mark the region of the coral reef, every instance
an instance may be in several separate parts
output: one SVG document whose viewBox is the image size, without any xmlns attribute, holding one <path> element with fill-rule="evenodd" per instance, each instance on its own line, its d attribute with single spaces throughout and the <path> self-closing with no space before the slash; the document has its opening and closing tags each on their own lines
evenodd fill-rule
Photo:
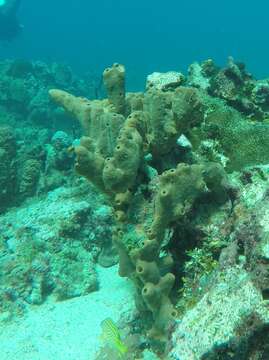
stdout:
<svg viewBox="0 0 269 360">
<path fill-rule="evenodd" d="M 102 72 L 107 98 L 89 95 L 86 81 L 78 80 L 66 66 L 36 62 L 12 61 L 0 62 L 0 161 L 0 206 L 1 248 L 0 305 L 4 320 L 34 304 L 39 306 L 49 297 L 59 301 L 84 295 L 98 289 L 96 262 L 106 268 L 119 262 L 119 275 L 131 279 L 135 289 L 136 317 L 118 326 L 125 329 L 125 339 L 130 341 L 128 356 L 177 359 L 263 359 L 268 351 L 269 314 L 268 310 L 269 288 L 268 198 L 269 170 L 268 80 L 255 80 L 242 64 L 229 57 L 227 66 L 219 69 L 212 60 L 191 64 L 187 77 L 178 72 L 154 73 L 148 76 L 145 92 L 130 93 L 126 91 L 124 65 L 116 64 Z M 110 350 L 106 347 L 97 356 L 107 356 Z"/>
<path fill-rule="evenodd" d="M 16 150 L 17 146 L 14 134 L 10 127 L 0 127 L 0 190 L 0 212 L 4 210 L 8 203 L 14 199 L 14 189 L 16 181 L 16 162 L 15 164 Z"/>
<path fill-rule="evenodd" d="M 62 185 L 66 181 L 64 177 L 72 168 L 74 160 L 72 154 L 68 154 L 67 149 L 73 142 L 69 139 L 68 144 L 60 141 L 58 132 L 52 135 L 52 138 L 47 130 L 39 130 L 29 127 L 22 129 L 18 128 L 15 132 L 11 127 L 0 125 L 0 146 L 1 170 L 0 181 L 1 185 L 0 206 L 0 213 L 2 213 L 12 206 L 18 205 L 28 198 L 48 191 Z M 68 181 L 72 182 L 74 178 L 69 177 Z M 61 132 L 63 134 L 68 138 L 67 133 Z"/>
<path fill-rule="evenodd" d="M 37 202 L 33 201 L 9 211 L 0 217 L 1 237 L 1 251 L 0 302 L 1 312 L 11 314 L 23 312 L 27 304 L 42 304 L 50 294 L 57 300 L 62 300 L 82 295 L 97 290 L 98 286 L 95 264 L 102 251 L 103 247 L 111 248 L 111 236 L 110 223 L 107 218 L 111 210 L 93 190 L 87 184 L 79 183 L 75 186 L 69 187 L 59 187 Z M 114 263 L 111 255 L 106 260 L 107 267 Z M 103 239 L 106 239 L 105 246 Z"/>
<path fill-rule="evenodd" d="M 206 273 L 200 269 L 196 274 L 203 273 L 193 281 L 188 280 L 186 287 L 192 285 L 192 289 L 189 294 L 184 294 L 188 311 L 185 310 L 181 319 L 176 326 L 172 342 L 173 349 L 170 353 L 172 358 L 189 359 L 225 359 L 227 354 L 233 359 L 259 359 L 266 358 L 268 351 L 268 330 L 269 326 L 268 295 L 268 274 L 269 264 L 266 250 L 268 246 L 268 204 L 265 200 L 268 192 L 268 166 L 250 169 L 243 174 L 233 173 L 232 178 L 238 189 L 238 197 L 232 215 L 226 218 L 217 213 L 217 217 L 222 223 L 221 227 L 211 218 L 210 225 L 222 233 L 224 243 L 220 244 L 220 234 L 217 233 L 212 241 L 222 248 L 219 260 L 214 266 L 212 271 Z M 196 259 L 194 254 L 191 262 L 202 263 L 202 259 L 198 259 L 196 250 Z M 201 223 L 204 232 L 206 224 Z M 191 271 L 195 271 L 194 264 Z M 185 277 L 192 277 L 189 273 Z M 188 266 L 185 270 L 189 270 Z"/>
<path fill-rule="evenodd" d="M 250 118 L 262 120 L 268 117 L 268 107 L 269 103 L 268 92 L 269 88 L 267 79 L 261 80 L 256 80 L 246 69 L 244 64 L 239 62 L 235 62 L 233 58 L 229 56 L 226 68 L 218 68 L 210 58 L 201 64 L 195 63 L 189 67 L 189 75 L 187 81 L 190 85 L 206 90 L 211 95 L 225 100 L 230 105 L 238 110 Z"/>
<path fill-rule="evenodd" d="M 88 84 L 84 81 L 79 79 L 72 73 L 70 68 L 64 65 L 56 64 L 48 65 L 42 62 L 30 62 L 23 60 L 15 60 L 11 61 L 2 61 L 0 64 L 1 79 L 0 84 L 0 103 L 2 112 L 0 121 L 5 118 L 5 113 L 11 113 L 15 120 L 20 118 L 20 122 L 29 122 L 36 125 L 51 128 L 54 124 L 55 120 L 61 121 L 62 115 L 50 102 L 47 93 L 48 88 L 55 86 L 60 86 L 67 90 L 82 94 L 89 94 Z"/>
<path fill-rule="evenodd" d="M 269 325 L 269 315 L 267 307 L 260 293 L 255 287 L 246 271 L 242 269 L 231 268 L 221 273 L 217 279 L 214 279 L 214 285 L 198 303 L 193 309 L 189 310 L 178 325 L 173 335 L 173 345 L 174 349 L 170 354 L 173 358 L 188 359 L 224 359 L 221 354 L 229 352 L 231 358 L 240 359 L 247 359 L 247 352 L 255 350 L 248 348 L 251 343 L 250 339 L 254 334 L 255 329 L 259 328 L 259 332 L 266 331 Z M 246 326 L 247 322 L 251 323 L 252 327 Z"/>
<path fill-rule="evenodd" d="M 13 61 L 9 60 L 0 62 L 0 123 L 1 191 L 0 212 L 4 211 L 9 207 L 20 203 L 29 197 L 52 189 L 63 184 L 64 177 L 73 166 L 73 156 L 65 150 L 71 145 L 74 138 L 81 135 L 74 131 L 72 121 L 50 101 L 47 90 L 53 86 L 60 86 L 77 94 L 91 94 L 93 98 L 95 91 L 92 87 L 92 93 L 89 85 L 90 79 L 83 80 L 76 77 L 68 66 L 54 63 L 50 65 L 40 62 L 31 62 L 17 59 Z"/>
<path fill-rule="evenodd" d="M 30 304 L 42 304 L 52 293 L 55 300 L 62 300 L 82 295 L 97 289 L 98 285 L 95 268 L 96 263 L 109 267 L 117 262 L 117 256 L 112 245 L 111 216 L 111 208 L 86 184 L 77 179 L 73 174 L 74 156 L 68 149 L 79 134 L 73 128 L 72 121 L 49 100 L 48 88 L 58 85 L 75 93 L 88 94 L 90 90 L 86 81 L 78 79 L 67 66 L 58 64 L 47 65 L 41 62 L 31 62 L 20 60 L 0 61 L 1 87 L 0 102 L 1 113 L 0 120 L 0 183 L 1 187 L 0 202 L 1 244 L 0 248 L 1 266 L 0 293 L 1 321 L 10 319 L 15 314 L 22 314 Z"/>
<path fill-rule="evenodd" d="M 143 320 L 141 328 L 151 340 L 151 345 L 158 353 L 170 349 L 171 358 L 200 359 L 204 358 L 217 359 L 220 354 L 229 352 L 233 358 L 256 351 L 250 347 L 254 334 L 267 332 L 269 315 L 265 302 L 268 295 L 268 263 L 264 259 L 268 258 L 267 236 L 258 229 L 265 226 L 259 223 L 257 229 L 250 226 L 259 208 L 241 210 L 247 207 L 244 197 L 248 187 L 250 167 L 269 163 L 269 128 L 266 122 L 266 81 L 261 83 L 248 74 L 242 64 L 235 63 L 230 57 L 227 68 L 218 69 L 210 59 L 201 64 L 193 64 L 186 79 L 176 73 L 155 73 L 148 77 L 146 93 L 125 93 L 124 77 L 125 71 L 122 65 L 116 64 L 104 71 L 104 83 L 107 88 L 108 99 L 92 101 L 72 95 L 65 91 L 52 89 L 50 95 L 54 101 L 77 119 L 85 134 L 73 148 L 76 157 L 75 164 L 76 171 L 94 184 L 108 199 L 114 210 L 113 242 L 119 254 L 119 275 L 132 279 L 136 289 L 136 305 Z M 252 326 L 246 331 L 242 330 L 252 318 Z M 173 340 L 169 344 L 169 338 L 175 321 Z M 265 350 L 262 344 L 256 347 L 262 354 Z M 262 181 L 266 176 L 260 171 Z M 253 189 L 259 181 L 253 181 Z M 252 197 L 250 208 L 255 203 Z"/>
<path fill-rule="evenodd" d="M 160 90 L 167 90 L 175 88 L 185 83 L 185 78 L 183 74 L 178 72 L 170 71 L 171 72 L 163 73 L 155 72 L 149 75 L 148 75 L 146 83 L 146 89 L 153 88 Z"/>
<path fill-rule="evenodd" d="M 108 100 L 91 101 L 73 96 L 62 90 L 50 90 L 50 96 L 78 120 L 84 130 L 85 136 L 80 141 L 80 145 L 74 147 L 76 158 L 76 170 L 96 185 L 102 192 L 108 196 L 114 209 L 115 219 L 118 223 L 114 231 L 114 243 L 119 252 L 120 275 L 131 277 L 136 285 L 139 304 L 152 313 L 153 323 L 148 335 L 155 340 L 166 340 L 169 323 L 176 315 L 170 296 L 176 278 L 172 272 L 173 260 L 169 253 L 162 254 L 167 231 L 173 229 L 173 224 L 182 220 L 192 209 L 197 199 L 209 192 L 214 197 L 214 193 L 221 192 L 227 195 L 224 201 L 228 199 L 228 185 L 225 179 L 225 173 L 218 164 L 178 164 L 176 169 L 172 168 L 165 171 L 163 157 L 170 153 L 176 146 L 176 141 L 182 134 L 201 122 L 203 118 L 203 105 L 200 100 L 198 92 L 194 89 L 182 88 L 165 92 L 151 87 L 144 96 L 143 109 L 126 113 L 123 82 L 124 70 L 122 65 L 114 64 L 112 68 L 104 70 L 104 82 L 107 87 Z M 153 157 L 152 162 L 160 165 L 156 169 L 162 173 L 154 178 L 156 185 L 150 185 L 150 178 L 146 177 L 150 169 L 145 160 L 149 154 Z M 143 210 L 143 206 L 149 206 L 150 217 L 140 223 L 135 219 Z M 128 243 L 128 227 L 133 226 L 141 228 L 134 233 L 134 239 Z M 141 191 L 141 200 L 133 199 Z M 118 80 L 118 86 L 110 85 Z M 193 121 L 188 121 L 191 112 Z M 148 203 L 147 197 L 153 197 Z M 118 92 L 118 97 L 114 92 Z"/>
</svg>

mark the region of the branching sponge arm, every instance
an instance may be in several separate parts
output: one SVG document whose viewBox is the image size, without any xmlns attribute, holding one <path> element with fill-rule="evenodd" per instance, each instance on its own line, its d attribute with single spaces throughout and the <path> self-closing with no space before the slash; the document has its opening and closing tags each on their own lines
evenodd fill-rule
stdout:
<svg viewBox="0 0 269 360">
<path fill-rule="evenodd" d="M 91 102 L 87 99 L 79 97 L 76 97 L 64 91 L 56 89 L 49 90 L 49 94 L 53 101 L 64 108 L 66 112 L 78 120 L 83 129 L 85 134 L 89 134 L 89 126 L 91 110 Z"/>
<path fill-rule="evenodd" d="M 125 70 L 124 66 L 117 63 L 115 63 L 112 67 L 106 68 L 103 73 L 103 77 L 105 88 L 106 88 L 109 102 L 114 106 L 116 112 L 121 114 L 125 114 L 126 105 L 125 102 Z"/>
</svg>

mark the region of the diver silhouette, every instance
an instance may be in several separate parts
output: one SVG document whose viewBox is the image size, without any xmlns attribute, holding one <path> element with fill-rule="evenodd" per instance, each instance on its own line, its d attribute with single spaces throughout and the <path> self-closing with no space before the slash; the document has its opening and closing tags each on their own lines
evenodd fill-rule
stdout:
<svg viewBox="0 0 269 360">
<path fill-rule="evenodd" d="M 17 12 L 19 8 L 21 1 L 22 0 L 0 0 L 0 41 L 6 41 L 8 42 L 12 40 L 19 34 L 22 29 L 22 25 L 19 22 L 17 18 Z"/>
</svg>

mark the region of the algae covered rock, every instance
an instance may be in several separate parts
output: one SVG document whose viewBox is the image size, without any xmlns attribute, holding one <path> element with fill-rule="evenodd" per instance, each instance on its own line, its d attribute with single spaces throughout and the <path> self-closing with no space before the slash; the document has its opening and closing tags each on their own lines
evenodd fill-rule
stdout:
<svg viewBox="0 0 269 360">
<path fill-rule="evenodd" d="M 268 307 L 261 294 L 256 288 L 247 272 L 239 268 L 231 268 L 219 274 L 218 279 L 215 279 L 215 283 L 202 299 L 198 303 L 194 308 L 188 311 L 178 323 L 172 337 L 173 350 L 169 353 L 173 359 L 191 360 L 202 359 L 225 359 L 225 354 L 229 353 L 231 359 L 247 359 L 254 350 L 253 342 L 255 337 L 256 346 L 268 332 L 269 324 L 269 312 Z M 268 349 L 264 348 L 264 355 Z"/>
<path fill-rule="evenodd" d="M 254 123 L 245 118 L 237 111 L 227 107 L 220 103 L 215 102 L 208 112 L 205 119 L 204 128 L 208 136 L 220 142 L 223 151 L 228 160 L 227 167 L 232 170 L 240 170 L 247 166 L 252 166 L 256 164 L 266 164 L 269 160 L 267 155 L 269 147 L 269 127 L 267 123 L 259 122 Z"/>
<path fill-rule="evenodd" d="M 235 173 L 231 177 L 233 182 L 237 184 L 238 193 L 237 198 L 237 203 L 233 211 L 233 217 L 229 221 L 229 212 L 223 218 L 217 211 L 213 217 L 219 218 L 218 225 L 212 218 L 208 225 L 200 218 L 199 224 L 205 232 L 208 227 L 215 228 L 210 241 L 215 247 L 219 236 L 226 237 L 218 261 L 209 272 L 204 271 L 198 282 L 199 275 L 193 264 L 200 261 L 205 268 L 206 264 L 199 256 L 198 250 L 194 251 L 192 259 L 188 261 L 186 271 L 196 271 L 197 273 L 193 278 L 191 301 L 186 307 L 177 324 L 172 339 L 172 345 L 173 349 L 170 354 L 172 358 L 193 359 L 225 359 L 228 353 L 231 359 L 240 359 L 265 358 L 268 351 L 268 331 L 269 325 L 268 292 L 269 280 L 268 275 L 269 263 L 266 257 L 266 251 L 268 243 L 268 203 L 264 200 L 268 187 L 268 171 L 267 166 L 258 168 L 249 168 L 245 174 Z M 203 251 L 210 253 L 208 246 L 205 240 Z M 188 282 L 185 286 L 190 286 L 192 282 Z M 186 277 L 192 277 L 190 273 Z"/>
<path fill-rule="evenodd" d="M 209 59 L 201 64 L 197 62 L 196 62 L 190 65 L 188 69 L 188 83 L 192 86 L 197 87 L 201 89 L 206 90 L 210 88 L 210 77 L 216 73 L 217 69 L 212 59 Z"/>
<path fill-rule="evenodd" d="M 5 149 L 1 144 L 0 148 L 1 164 L 1 190 L 0 201 L 1 212 L 9 207 L 20 203 L 30 197 L 61 185 L 65 182 L 72 181 L 66 176 L 68 171 L 72 166 L 74 156 L 66 151 L 67 147 L 71 145 L 74 137 L 79 137 L 79 133 L 72 132 L 72 120 L 51 102 L 48 93 L 48 88 L 57 86 L 61 86 L 65 89 L 81 95 L 89 94 L 90 89 L 88 85 L 89 79 L 79 79 L 68 66 L 54 63 L 50 65 L 40 61 L 28 61 L 20 59 L 14 60 L 1 60 L 0 65 L 0 125 L 1 129 L 10 128 L 13 145 L 13 150 Z M 67 132 L 70 139 L 69 145 L 64 148 L 55 150 L 55 143 L 51 144 L 51 137 L 58 128 Z M 53 176 L 49 171 L 49 167 L 56 169 Z M 53 162 L 50 156 L 54 152 Z M 92 97 L 96 96 L 92 92 Z M 58 171 L 57 176 L 54 174 Z"/>
<path fill-rule="evenodd" d="M 28 196 L 34 195 L 37 189 L 37 186 L 40 175 L 41 167 L 41 163 L 34 159 L 28 159 L 24 164 L 21 174 L 20 173 L 21 178 L 19 186 L 19 196 L 23 198 L 25 198 Z"/>
<path fill-rule="evenodd" d="M 70 298 L 84 295 L 97 290 L 98 284 L 95 266 L 96 260 L 105 245 L 108 252 L 111 247 L 111 210 L 107 207 L 105 212 L 97 211 L 100 204 L 100 210 L 104 205 L 101 199 L 87 187 L 78 186 L 72 188 L 62 187 L 50 192 L 47 196 L 11 210 L 0 217 L 1 230 L 0 247 L 1 262 L 0 291 L 0 303 L 1 311 L 8 311 L 13 315 L 19 312 L 24 312 L 28 304 L 42 304 L 51 295 L 57 300 L 61 301 Z M 110 266 L 115 262 L 110 257 Z"/>
<path fill-rule="evenodd" d="M 167 90 L 175 88 L 183 84 L 185 79 L 183 74 L 179 72 L 171 71 L 169 72 L 163 73 L 155 72 L 147 76 L 146 85 L 146 89 L 153 88 L 157 89 L 158 90 Z"/>
<path fill-rule="evenodd" d="M 11 128 L 7 127 L 0 127 L 0 190 L 0 212 L 2 212 L 7 206 L 11 204 L 14 199 L 15 194 L 14 190 L 16 186 L 16 164 L 15 162 L 17 145 L 15 136 Z"/>
<path fill-rule="evenodd" d="M 12 114 L 13 120 L 19 120 L 24 123 L 29 120 L 33 125 L 42 126 L 49 128 L 53 127 L 54 120 L 56 119 L 60 122 L 68 123 L 68 118 L 57 111 L 53 105 L 49 100 L 48 91 L 49 88 L 58 86 L 70 91 L 84 95 L 90 91 L 86 80 L 79 79 L 73 74 L 68 66 L 56 63 L 48 64 L 38 61 L 32 62 L 21 59 L 1 61 L 0 68 L 1 77 L 0 84 L 1 94 L 0 94 L 2 113 Z M 93 89 L 92 97 L 95 97 Z"/>
</svg>

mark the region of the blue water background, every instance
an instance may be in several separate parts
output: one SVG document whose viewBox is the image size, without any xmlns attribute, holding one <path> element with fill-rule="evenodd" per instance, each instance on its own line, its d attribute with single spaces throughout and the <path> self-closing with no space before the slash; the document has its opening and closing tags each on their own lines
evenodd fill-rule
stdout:
<svg viewBox="0 0 269 360">
<path fill-rule="evenodd" d="M 65 0 L 22 0 L 20 19 L 24 26 L 24 33 L 14 42 L 0 48 L 0 58 L 21 58 L 69 63 L 78 74 L 90 70 L 99 75 L 105 67 L 117 61 L 126 65 L 128 72 L 128 85 L 131 90 L 143 88 L 146 75 L 154 71 L 178 70 L 186 72 L 188 65 L 194 61 L 200 61 L 212 57 L 218 64 L 223 65 L 229 55 L 246 63 L 249 70 L 258 78 L 269 77 L 269 27 L 268 23 L 269 1 L 214 0 L 165 0 Z"/>
</svg>

